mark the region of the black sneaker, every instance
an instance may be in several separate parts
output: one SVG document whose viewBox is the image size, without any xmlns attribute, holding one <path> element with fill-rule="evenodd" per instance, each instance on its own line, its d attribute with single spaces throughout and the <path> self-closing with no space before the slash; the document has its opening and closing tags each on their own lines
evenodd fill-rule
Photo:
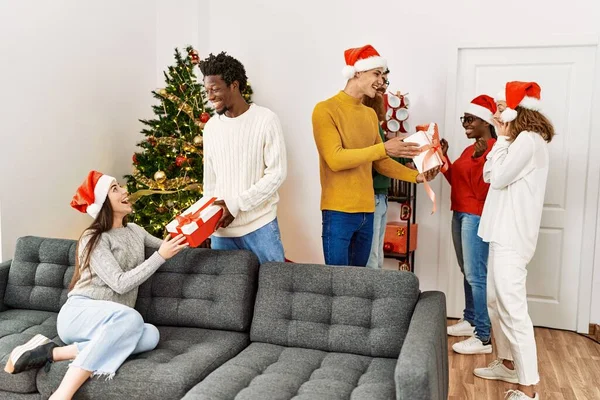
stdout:
<svg viewBox="0 0 600 400">
<path fill-rule="evenodd" d="M 57 345 L 49 339 L 41 334 L 37 334 L 26 343 L 13 349 L 5 366 L 5 371 L 11 374 L 19 373 L 27 370 L 41 368 L 49 362 L 53 361 L 52 351 Z"/>
</svg>

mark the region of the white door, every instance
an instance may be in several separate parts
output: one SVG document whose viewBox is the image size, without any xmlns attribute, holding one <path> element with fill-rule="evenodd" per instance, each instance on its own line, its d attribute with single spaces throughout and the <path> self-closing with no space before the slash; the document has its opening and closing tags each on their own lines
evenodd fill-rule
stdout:
<svg viewBox="0 0 600 400">
<path fill-rule="evenodd" d="M 447 123 L 445 135 L 452 144 L 448 155 L 454 160 L 469 143 L 458 118 L 462 115 L 465 105 L 475 96 L 482 93 L 494 96 L 502 89 L 505 82 L 514 80 L 538 82 L 542 89 L 543 112 L 551 119 L 556 131 L 556 136 L 549 146 L 551 161 L 539 238 L 536 253 L 528 268 L 527 288 L 529 309 L 534 325 L 572 330 L 576 330 L 580 265 L 582 252 L 593 249 L 582 249 L 582 230 L 588 161 L 592 99 L 594 85 L 596 45 L 565 46 L 553 47 L 470 48 L 458 50 L 455 98 L 451 92 L 448 97 Z M 442 218 L 442 228 L 448 231 L 441 236 L 443 259 L 448 267 L 448 315 L 461 318 L 464 305 L 462 279 L 452 245 L 450 233 L 450 212 L 446 210 Z M 449 187 L 445 184 L 443 197 L 446 202 L 441 209 L 449 210 Z"/>
</svg>

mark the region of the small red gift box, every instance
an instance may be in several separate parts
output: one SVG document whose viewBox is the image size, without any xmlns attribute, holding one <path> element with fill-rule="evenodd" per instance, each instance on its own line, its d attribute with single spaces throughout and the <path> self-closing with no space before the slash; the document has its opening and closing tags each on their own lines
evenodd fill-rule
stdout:
<svg viewBox="0 0 600 400">
<path fill-rule="evenodd" d="M 390 252 L 402 254 L 407 252 L 407 222 L 391 222 L 386 225 L 384 237 L 384 247 L 391 248 Z M 416 250 L 417 244 L 417 240 L 418 224 L 411 224 L 410 231 L 410 244 L 409 251 L 413 251 Z"/>
<path fill-rule="evenodd" d="M 182 234 L 185 236 L 190 247 L 198 247 L 210 236 L 215 232 L 216 225 L 223 213 L 223 209 L 213 204 L 217 199 L 213 197 L 203 197 L 195 203 L 174 220 L 167 225 L 166 229 L 172 237 Z"/>
</svg>

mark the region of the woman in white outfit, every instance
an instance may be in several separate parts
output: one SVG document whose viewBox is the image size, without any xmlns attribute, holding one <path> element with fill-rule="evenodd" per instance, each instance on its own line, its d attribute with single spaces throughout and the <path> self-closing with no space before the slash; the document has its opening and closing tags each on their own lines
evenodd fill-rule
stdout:
<svg viewBox="0 0 600 400">
<path fill-rule="evenodd" d="M 474 374 L 482 378 L 518 383 L 518 390 L 509 391 L 509 400 L 540 399 L 534 387 L 539 381 L 536 346 L 533 327 L 527 308 L 526 287 L 527 266 L 534 254 L 538 238 L 549 166 L 548 144 L 553 138 L 554 128 L 547 118 L 539 112 L 540 95 L 541 89 L 536 82 L 508 82 L 502 98 L 498 99 L 495 120 L 498 139 L 488 155 L 484 168 L 484 180 L 490 183 L 490 189 L 484 206 L 478 233 L 483 240 L 490 243 L 490 252 L 488 266 L 488 309 L 496 344 L 498 358 L 487 367 L 475 369 Z"/>
</svg>

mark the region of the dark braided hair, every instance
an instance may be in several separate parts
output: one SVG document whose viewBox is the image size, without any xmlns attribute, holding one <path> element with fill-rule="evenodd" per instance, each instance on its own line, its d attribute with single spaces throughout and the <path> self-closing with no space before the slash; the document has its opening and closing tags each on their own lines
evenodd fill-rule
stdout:
<svg viewBox="0 0 600 400">
<path fill-rule="evenodd" d="M 215 56 L 211 53 L 207 58 L 199 62 L 199 67 L 203 75 L 203 76 L 220 75 L 227 85 L 230 86 L 234 81 L 238 81 L 240 93 L 246 89 L 247 83 L 247 78 L 245 69 L 242 63 L 225 52 L 222 52 Z"/>
</svg>

